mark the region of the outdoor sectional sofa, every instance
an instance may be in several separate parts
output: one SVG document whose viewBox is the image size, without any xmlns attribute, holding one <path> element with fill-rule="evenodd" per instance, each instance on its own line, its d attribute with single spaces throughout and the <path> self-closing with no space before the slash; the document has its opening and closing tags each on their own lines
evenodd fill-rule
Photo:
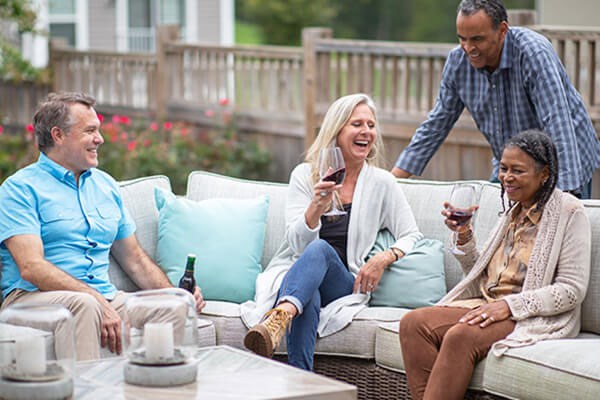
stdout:
<svg viewBox="0 0 600 400">
<path fill-rule="evenodd" d="M 509 350 L 501 359 L 491 355 L 477 365 L 467 398 L 556 399 L 600 399 L 600 245 L 600 200 L 589 200 L 584 202 L 592 227 L 592 264 L 591 279 L 582 310 L 582 333 L 576 338 L 540 342 L 532 346 Z M 360 399 L 409 399 L 398 336 L 399 322 L 408 309 L 381 307 L 370 307 L 357 314 L 352 323 L 337 334 L 318 339 L 316 346 L 315 367 L 317 372 L 358 385 Z M 269 206 L 261 265 L 266 266 L 278 248 L 285 231 L 284 213 L 287 185 L 283 184 L 242 180 L 199 171 L 190 173 L 186 198 L 197 201 L 214 198 L 253 198 L 265 194 L 269 195 Z M 163 176 L 153 176 L 120 183 L 125 205 L 137 224 L 136 234 L 141 244 L 152 257 L 156 254 L 158 214 L 154 201 L 154 187 L 170 189 L 169 179 Z M 411 179 L 399 181 L 411 206 L 419 228 L 427 238 L 438 239 L 446 243 L 449 235 L 440 212 L 443 201 L 449 197 L 454 182 L 437 182 Z M 238 304 L 218 301 L 208 301 L 199 326 L 199 345 L 228 345 L 243 349 L 243 339 L 247 329 L 241 320 Z M 475 181 L 480 188 L 479 210 L 475 220 L 475 232 L 481 244 L 494 226 L 501 206 L 498 186 L 484 181 Z M 445 255 L 445 276 L 447 288 L 453 287 L 462 277 L 462 271 L 451 255 Z M 126 291 L 139 290 L 112 259 L 110 277 L 119 288 Z M 281 344 L 277 357 L 285 360 L 285 343 Z"/>
</svg>

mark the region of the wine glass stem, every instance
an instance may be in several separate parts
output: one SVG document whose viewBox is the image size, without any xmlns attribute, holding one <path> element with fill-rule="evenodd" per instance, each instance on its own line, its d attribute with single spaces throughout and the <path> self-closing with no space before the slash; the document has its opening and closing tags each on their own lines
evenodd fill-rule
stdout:
<svg viewBox="0 0 600 400">
<path fill-rule="evenodd" d="M 335 195 L 335 193 L 333 193 L 332 196 L 332 211 L 338 210 L 337 203 Z"/>
</svg>

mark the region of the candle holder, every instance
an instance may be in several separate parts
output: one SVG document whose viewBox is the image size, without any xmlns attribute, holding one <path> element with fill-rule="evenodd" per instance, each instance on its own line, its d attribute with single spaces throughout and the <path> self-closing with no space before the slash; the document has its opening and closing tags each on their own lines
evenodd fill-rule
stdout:
<svg viewBox="0 0 600 400">
<path fill-rule="evenodd" d="M 144 386 L 171 386 L 195 382 L 197 373 L 196 363 L 192 361 L 197 348 L 197 315 L 194 297 L 187 291 L 175 288 L 166 289 L 139 291 L 129 296 L 125 303 L 125 317 L 123 321 L 123 342 L 127 359 L 124 370 L 124 378 L 127 383 Z"/>
<path fill-rule="evenodd" d="M 75 347 L 74 322 L 71 313 L 64 306 L 56 304 L 24 303 L 9 306 L 0 313 L 0 397 L 9 400 L 27 400 L 31 399 L 50 400 L 70 398 L 73 393 L 73 378 L 75 363 Z"/>
</svg>

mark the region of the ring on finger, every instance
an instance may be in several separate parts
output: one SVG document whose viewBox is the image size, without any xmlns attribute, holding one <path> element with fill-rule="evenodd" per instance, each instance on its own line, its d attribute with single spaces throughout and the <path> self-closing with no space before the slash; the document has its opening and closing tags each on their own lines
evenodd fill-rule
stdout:
<svg viewBox="0 0 600 400">
<path fill-rule="evenodd" d="M 480 315 L 483 320 L 484 318 L 484 320 L 488 318 L 488 317 L 487 313 L 483 313 Z"/>
<path fill-rule="evenodd" d="M 368 288 L 372 289 L 374 286 L 373 284 L 368 284 Z"/>
<path fill-rule="evenodd" d="M 490 320 L 488 321 L 495 322 L 495 318 L 492 316 L 491 316 L 487 319 Z"/>
<path fill-rule="evenodd" d="M 319 194 L 322 198 L 323 197 L 327 196 L 328 192 L 326 191 L 320 191 Z"/>
</svg>

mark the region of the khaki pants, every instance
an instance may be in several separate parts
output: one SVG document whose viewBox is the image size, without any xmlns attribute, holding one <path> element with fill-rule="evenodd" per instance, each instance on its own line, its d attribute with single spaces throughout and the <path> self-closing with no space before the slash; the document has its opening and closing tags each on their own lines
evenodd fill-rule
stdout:
<svg viewBox="0 0 600 400">
<path fill-rule="evenodd" d="M 102 309 L 100 305 L 92 295 L 86 293 L 69 291 L 38 291 L 30 292 L 17 289 L 9 294 L 2 304 L 2 309 L 14 304 L 32 303 L 55 304 L 60 304 L 67 308 L 73 316 L 75 327 L 75 343 L 77 360 L 87 360 L 99 358 L 100 354 L 102 315 Z M 55 333 L 55 348 L 57 357 L 64 357 L 66 349 L 70 347 L 64 342 L 69 339 L 57 329 Z M 126 293 L 119 291 L 110 303 L 123 319 L 124 316 L 124 303 L 127 297 Z"/>
<path fill-rule="evenodd" d="M 403 358 L 409 386 L 413 400 L 428 399 L 463 399 L 472 376 L 475 365 L 486 356 L 493 343 L 504 338 L 514 330 L 515 322 L 509 319 L 493 323 L 485 328 L 481 328 L 478 324 L 472 325 L 457 322 L 470 309 L 457 307 L 442 307 L 434 306 L 414 310 L 405 315 L 400 322 L 400 339 Z"/>
</svg>

